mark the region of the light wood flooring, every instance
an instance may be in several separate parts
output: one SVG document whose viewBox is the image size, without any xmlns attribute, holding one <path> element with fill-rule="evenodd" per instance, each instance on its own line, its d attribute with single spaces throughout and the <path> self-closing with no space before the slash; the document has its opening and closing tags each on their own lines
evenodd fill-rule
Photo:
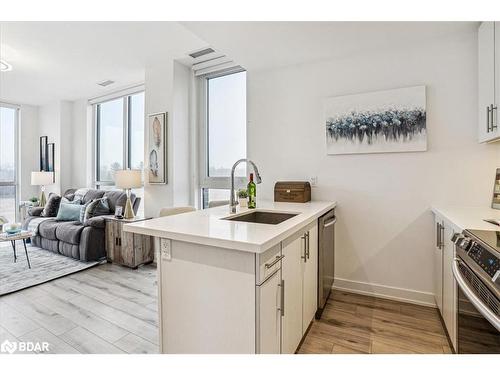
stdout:
<svg viewBox="0 0 500 375">
<path fill-rule="evenodd" d="M 155 266 L 145 266 L 135 270 L 111 264 L 104 264 L 90 269 L 12 294 L 0 297 L 0 343 L 7 339 L 17 341 L 46 341 L 50 343 L 50 353 L 158 353 L 157 291 Z M 436 309 L 337 291 L 333 291 L 321 320 L 314 321 L 298 352 L 305 353 L 449 353 L 450 349 Z"/>
<path fill-rule="evenodd" d="M 346 354 L 350 353 L 397 354 L 423 353 L 428 354 L 435 353 L 442 354 L 451 352 L 437 309 L 344 292 L 334 290 L 320 320 L 314 321 L 298 352 L 302 354 L 308 353 L 312 354 L 333 353 Z"/>
<path fill-rule="evenodd" d="M 152 266 L 143 266 L 136 270 L 110 264 L 104 264 L 40 285 L 0 297 L 0 340 L 49 342 L 49 353 L 158 353 L 158 333 L 156 268 Z"/>
</svg>

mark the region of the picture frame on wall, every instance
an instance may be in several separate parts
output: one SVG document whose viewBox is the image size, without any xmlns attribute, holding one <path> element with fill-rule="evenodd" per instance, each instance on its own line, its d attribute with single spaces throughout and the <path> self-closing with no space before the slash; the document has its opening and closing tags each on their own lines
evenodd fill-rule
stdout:
<svg viewBox="0 0 500 375">
<path fill-rule="evenodd" d="M 413 86 L 394 89 L 332 97 L 325 100 L 325 118 L 327 154 L 331 155 L 406 152 L 423 152 L 427 150 L 426 107 L 426 86 Z"/>
<path fill-rule="evenodd" d="M 54 159 L 55 151 L 55 144 L 53 143 L 48 143 L 47 146 L 47 171 L 52 172 L 53 172 L 53 182 L 55 182 L 55 163 Z"/>
<path fill-rule="evenodd" d="M 41 136 L 40 139 L 40 166 L 40 171 L 47 171 L 48 164 L 47 163 L 47 152 L 48 136 Z"/>
<path fill-rule="evenodd" d="M 167 142 L 168 112 L 161 112 L 148 115 L 148 140 L 147 144 L 148 166 L 148 180 L 149 184 L 167 184 Z"/>
</svg>

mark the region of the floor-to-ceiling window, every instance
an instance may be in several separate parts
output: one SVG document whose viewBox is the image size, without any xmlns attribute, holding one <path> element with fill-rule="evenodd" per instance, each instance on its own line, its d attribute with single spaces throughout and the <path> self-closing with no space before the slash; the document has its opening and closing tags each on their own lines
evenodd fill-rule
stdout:
<svg viewBox="0 0 500 375">
<path fill-rule="evenodd" d="M 142 91 L 94 104 L 95 118 L 95 145 L 96 153 L 95 186 L 100 189 L 114 189 L 114 176 L 116 171 L 127 168 L 143 170 L 144 166 L 144 92 Z M 136 196 L 143 197 L 143 188 L 132 190 Z M 138 214 L 142 214 L 144 205 L 142 200 Z"/>
<path fill-rule="evenodd" d="M 246 71 L 224 74 L 219 74 L 205 77 L 203 82 L 205 97 L 203 101 L 204 124 L 202 133 L 203 139 L 201 165 L 201 184 L 200 188 L 203 208 L 207 207 L 211 201 L 229 200 L 229 179 L 232 166 L 237 159 L 246 158 Z M 240 186 L 246 181 L 246 166 L 243 162 L 236 168 L 235 175 Z"/>
<path fill-rule="evenodd" d="M 15 222 L 18 204 L 17 201 L 17 146 L 18 109 L 8 106 L 0 105 L 0 216 L 4 216 L 10 222 Z"/>
</svg>

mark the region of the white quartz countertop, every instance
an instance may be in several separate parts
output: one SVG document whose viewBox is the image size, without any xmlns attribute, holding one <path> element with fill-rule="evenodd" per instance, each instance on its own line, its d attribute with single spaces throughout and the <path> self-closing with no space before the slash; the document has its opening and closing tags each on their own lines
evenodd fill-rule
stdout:
<svg viewBox="0 0 500 375">
<path fill-rule="evenodd" d="M 442 206 L 432 206 L 432 212 L 439 215 L 456 226 L 460 230 L 468 229 L 485 230 L 499 230 L 500 227 L 484 221 L 484 219 L 500 219 L 500 210 L 496 210 L 488 207 L 474 207 Z"/>
<path fill-rule="evenodd" d="M 246 208 L 240 209 L 238 205 L 236 214 L 229 214 L 229 206 L 223 206 L 138 222 L 124 225 L 124 231 L 140 234 L 205 245 L 256 253 L 261 253 L 272 247 L 332 209 L 336 207 L 336 202 L 313 201 L 305 203 L 290 203 L 263 201 L 259 201 L 256 211 L 272 211 L 288 213 L 296 213 L 297 215 L 277 225 L 231 221 L 222 219 L 231 216 L 238 215 L 251 210 Z"/>
</svg>

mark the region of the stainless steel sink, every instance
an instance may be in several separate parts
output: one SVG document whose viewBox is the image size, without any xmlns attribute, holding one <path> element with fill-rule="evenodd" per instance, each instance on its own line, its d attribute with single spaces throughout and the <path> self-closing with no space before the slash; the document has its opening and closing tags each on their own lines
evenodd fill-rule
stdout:
<svg viewBox="0 0 500 375">
<path fill-rule="evenodd" d="M 223 218 L 224 220 L 237 221 L 265 224 L 277 225 L 293 217 L 299 215 L 295 213 L 271 212 L 263 211 L 253 211 L 248 213 L 240 215 Z"/>
</svg>

